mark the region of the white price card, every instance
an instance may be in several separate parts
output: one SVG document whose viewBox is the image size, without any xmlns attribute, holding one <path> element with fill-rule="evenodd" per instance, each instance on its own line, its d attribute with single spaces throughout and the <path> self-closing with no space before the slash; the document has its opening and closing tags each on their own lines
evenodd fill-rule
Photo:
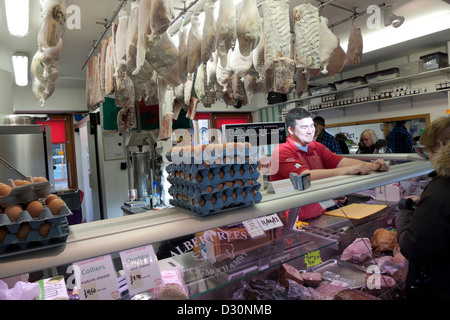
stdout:
<svg viewBox="0 0 450 320">
<path fill-rule="evenodd" d="M 148 245 L 127 250 L 120 252 L 120 256 L 124 270 L 130 295 L 134 295 L 141 292 L 152 289 L 161 284 L 161 273 L 159 267 L 157 258 L 152 245 Z"/>
<path fill-rule="evenodd" d="M 257 218 L 258 221 L 264 231 L 265 231 L 279 227 L 281 227 L 284 225 L 283 224 L 279 217 L 277 213 L 273 213 L 262 217 Z"/>
<path fill-rule="evenodd" d="M 253 239 L 263 236 L 265 236 L 265 233 L 256 219 L 250 219 L 252 220 L 243 221 L 242 223 L 246 229 L 248 233 L 251 237 Z"/>
<path fill-rule="evenodd" d="M 79 289 L 79 295 L 81 300 L 114 300 L 120 298 L 120 295 L 114 268 L 110 255 L 107 255 L 73 263 L 73 265 L 75 272 L 75 280 L 76 284 Z"/>
<path fill-rule="evenodd" d="M 273 181 L 269 183 L 267 191 L 269 193 L 273 193 L 277 194 L 295 190 L 293 185 L 290 179 L 282 179 L 284 180 Z"/>
</svg>

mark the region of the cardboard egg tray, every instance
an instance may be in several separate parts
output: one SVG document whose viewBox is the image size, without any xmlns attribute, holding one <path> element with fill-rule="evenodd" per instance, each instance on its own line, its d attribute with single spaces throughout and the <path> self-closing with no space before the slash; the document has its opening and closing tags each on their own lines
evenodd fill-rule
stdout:
<svg viewBox="0 0 450 320">
<path fill-rule="evenodd" d="M 67 216 L 73 214 L 65 204 L 57 215 L 53 215 L 49 209 L 45 205 L 38 217 L 34 218 L 26 211 L 22 211 L 19 215 L 17 221 L 10 221 L 9 217 L 4 213 L 0 214 L 0 227 L 5 227 L 9 233 L 8 233 L 0 244 L 0 253 L 4 252 L 9 245 L 16 245 L 20 248 L 26 248 L 31 243 L 36 242 L 46 246 L 53 238 L 57 241 L 65 241 L 68 235 L 68 225 Z M 19 239 L 15 236 L 23 223 L 28 223 L 31 229 L 26 239 Z M 39 235 L 38 230 L 45 221 L 51 222 L 53 226 L 47 236 L 43 237 Z M 67 227 L 62 227 L 66 225 Z"/>
</svg>

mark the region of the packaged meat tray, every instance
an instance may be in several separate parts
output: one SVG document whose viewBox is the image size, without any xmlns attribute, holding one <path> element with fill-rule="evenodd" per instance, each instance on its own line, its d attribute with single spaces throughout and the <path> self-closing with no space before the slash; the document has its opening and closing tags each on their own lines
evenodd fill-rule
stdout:
<svg viewBox="0 0 450 320">
<path fill-rule="evenodd" d="M 334 83 L 336 87 L 337 90 L 341 90 L 353 87 L 367 84 L 367 80 L 363 77 L 358 76 L 360 77 L 355 77 L 343 80 L 337 81 Z"/>
<path fill-rule="evenodd" d="M 365 77 L 368 84 L 371 84 L 382 81 L 394 79 L 399 77 L 400 73 L 399 68 L 392 68 L 388 69 L 376 72 L 366 74 Z"/>
<path fill-rule="evenodd" d="M 419 59 L 423 61 L 423 65 L 425 70 L 434 70 L 442 68 L 448 67 L 448 56 L 446 53 L 440 52 L 437 52 L 421 56 Z"/>
<path fill-rule="evenodd" d="M 364 287 L 366 284 L 366 269 L 357 265 L 343 261 L 334 259 L 331 259 L 311 268 L 311 271 L 322 273 L 323 279 L 331 282 L 334 281 L 339 281 L 347 283 L 349 289 L 356 289 Z"/>
<path fill-rule="evenodd" d="M 330 93 L 337 90 L 335 85 L 331 83 L 331 84 L 322 85 L 317 87 L 311 87 L 309 90 L 312 96 L 322 94 Z"/>
</svg>

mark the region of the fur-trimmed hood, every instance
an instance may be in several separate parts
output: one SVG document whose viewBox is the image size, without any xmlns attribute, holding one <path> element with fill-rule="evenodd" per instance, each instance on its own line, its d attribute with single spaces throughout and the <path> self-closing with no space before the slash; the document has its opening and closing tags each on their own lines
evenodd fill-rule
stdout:
<svg viewBox="0 0 450 320">
<path fill-rule="evenodd" d="M 441 176 L 446 178 L 450 178 L 450 142 L 449 142 L 444 146 L 443 146 L 439 152 L 435 155 L 432 162 L 437 174 Z"/>
</svg>

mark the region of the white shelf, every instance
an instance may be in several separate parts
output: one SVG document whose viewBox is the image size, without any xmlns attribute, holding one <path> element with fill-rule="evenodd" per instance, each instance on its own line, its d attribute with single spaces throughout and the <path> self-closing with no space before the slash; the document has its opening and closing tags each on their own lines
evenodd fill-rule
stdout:
<svg viewBox="0 0 450 320">
<path fill-rule="evenodd" d="M 423 79 L 442 74 L 450 74 L 450 67 L 440 69 L 422 72 L 422 73 L 405 76 L 387 80 L 379 81 L 375 83 L 356 86 L 321 94 L 313 95 L 307 97 L 294 99 L 283 102 L 273 104 L 264 106 L 258 109 L 258 110 L 279 105 L 284 105 L 289 103 L 305 101 L 309 101 L 311 98 L 315 98 L 325 96 L 332 94 L 338 94 L 353 91 L 356 89 L 367 88 L 378 88 L 387 85 L 395 83 L 399 83 L 416 79 Z M 369 103 L 374 101 L 369 101 L 363 103 L 344 105 L 346 106 L 338 106 L 338 108 L 344 108 L 350 106 Z M 397 98 L 390 98 L 388 99 L 381 99 L 376 101 L 385 101 Z M 329 109 L 333 108 L 326 108 L 324 109 L 310 110 L 315 111 Z M 449 91 L 448 90 L 440 90 L 435 92 L 441 92 Z M 413 95 L 408 95 L 413 96 L 421 95 L 423 94 L 417 94 Z M 407 96 L 397 97 L 398 98 L 403 98 L 408 97 Z M 434 93 L 434 92 L 424 93 L 425 94 Z"/>
<path fill-rule="evenodd" d="M 387 172 L 376 172 L 363 176 L 343 176 L 313 181 L 309 189 L 302 191 L 295 190 L 281 194 L 268 194 L 263 192 L 263 199 L 260 203 L 244 208 L 237 208 L 209 216 L 201 217 L 190 211 L 180 208 L 169 208 L 156 212 L 152 211 L 121 217 L 70 226 L 70 233 L 65 244 L 48 247 L 15 253 L 0 255 L 0 278 L 12 276 L 23 273 L 41 270 L 120 251 L 166 240 L 172 239 L 223 226 L 236 223 L 277 212 L 372 188 L 426 174 L 432 171 L 431 162 L 423 160 L 410 162 L 394 166 Z"/>
<path fill-rule="evenodd" d="M 327 108 L 323 108 L 311 110 L 308 111 L 315 112 L 335 109 L 343 109 L 348 107 L 364 105 L 371 104 L 376 104 L 383 103 L 389 101 L 406 99 L 410 99 L 421 96 L 427 96 L 438 95 L 444 93 L 446 93 L 450 91 L 450 89 L 443 89 L 439 90 L 422 93 L 416 94 L 411 94 L 398 97 L 387 98 L 357 103 L 355 103 L 344 105 L 331 107 Z"/>
</svg>

